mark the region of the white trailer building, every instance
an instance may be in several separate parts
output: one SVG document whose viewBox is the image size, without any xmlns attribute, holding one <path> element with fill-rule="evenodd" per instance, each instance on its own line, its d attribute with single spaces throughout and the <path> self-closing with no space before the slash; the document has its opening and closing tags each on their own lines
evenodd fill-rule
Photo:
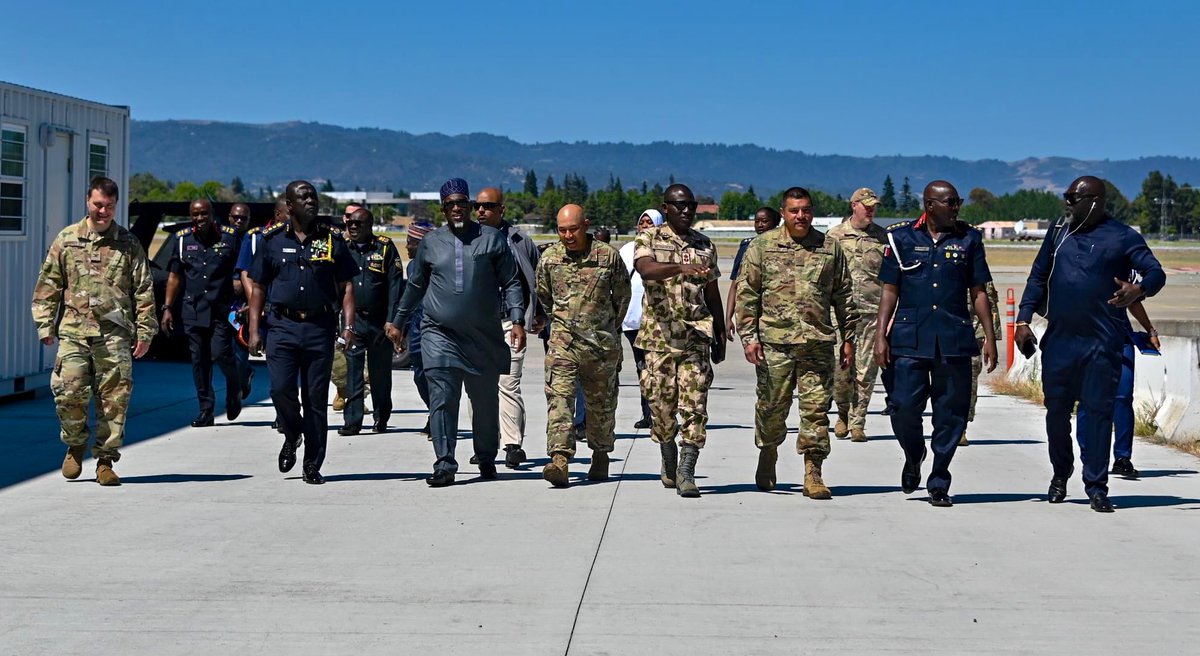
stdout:
<svg viewBox="0 0 1200 656">
<path fill-rule="evenodd" d="M 116 220 L 126 226 L 130 108 L 92 102 L 0 81 L 0 261 L 6 274 L 0 292 L 0 397 L 48 386 L 56 348 L 41 346 L 30 313 L 33 286 L 51 241 L 65 226 L 78 221 L 85 215 L 85 192 L 93 176 L 106 176 L 116 181 L 123 193 Z"/>
</svg>

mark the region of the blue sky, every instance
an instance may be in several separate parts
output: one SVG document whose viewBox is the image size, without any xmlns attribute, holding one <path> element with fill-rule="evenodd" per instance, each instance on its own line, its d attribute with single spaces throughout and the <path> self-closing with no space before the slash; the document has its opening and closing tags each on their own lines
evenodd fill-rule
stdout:
<svg viewBox="0 0 1200 656">
<path fill-rule="evenodd" d="M 486 131 L 523 141 L 589 141 L 745 143 L 824 154 L 869 155 L 945 155 L 970 159 L 1039 156 L 1122 159 L 1154 155 L 1200 156 L 1200 37 L 1200 2 L 821 2 L 474 2 L 121 2 L 101 4 L 57 0 L 8 3 L 3 13 L 1 80 L 130 107 L 136 119 L 208 119 L 259 123 L 295 120 L 451 134 Z"/>
</svg>

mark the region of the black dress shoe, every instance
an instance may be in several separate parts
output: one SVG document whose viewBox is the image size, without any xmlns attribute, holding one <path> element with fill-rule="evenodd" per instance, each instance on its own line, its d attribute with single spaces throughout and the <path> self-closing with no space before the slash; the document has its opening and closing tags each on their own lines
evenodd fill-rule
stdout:
<svg viewBox="0 0 1200 656">
<path fill-rule="evenodd" d="M 935 507 L 950 507 L 954 505 L 946 489 L 936 488 L 929 490 L 929 503 Z"/>
<path fill-rule="evenodd" d="M 649 429 L 652 425 L 652 420 L 648 417 L 644 417 L 635 422 L 634 427 L 636 429 Z"/>
<path fill-rule="evenodd" d="M 1119 458 L 1114 461 L 1111 472 L 1112 474 L 1121 476 L 1130 479 L 1136 479 L 1140 476 L 1140 472 L 1133 466 L 1129 458 Z"/>
<path fill-rule="evenodd" d="M 357 426 L 343 426 L 342 428 L 338 429 L 337 433 L 341 436 L 350 436 L 357 435 L 361 432 L 361 428 Z"/>
<path fill-rule="evenodd" d="M 916 491 L 920 486 L 920 472 L 921 466 L 927 454 L 927 449 L 923 449 L 921 460 L 919 462 L 913 463 L 906 461 L 902 469 L 901 484 L 903 493 L 910 494 Z"/>
<path fill-rule="evenodd" d="M 227 421 L 235 421 L 242 411 L 241 398 L 236 394 L 232 395 L 228 395 L 226 401 Z"/>
<path fill-rule="evenodd" d="M 475 465 L 479 465 L 480 461 L 478 455 L 472 455 L 469 460 L 469 464 Z"/>
<path fill-rule="evenodd" d="M 1104 492 L 1096 492 L 1090 496 L 1090 506 L 1094 511 L 1102 513 L 1112 513 L 1115 511 L 1113 506 L 1106 493 Z"/>
<path fill-rule="evenodd" d="M 479 463 L 479 469 L 480 477 L 484 479 L 491 480 L 497 479 L 498 475 L 497 472 L 497 468 L 493 460 L 487 460 L 489 461 Z"/>
<path fill-rule="evenodd" d="M 315 465 L 305 465 L 303 469 L 303 481 L 308 484 L 317 485 L 325 484 L 325 480 Z"/>
<path fill-rule="evenodd" d="M 456 484 L 455 483 L 455 474 L 444 470 L 437 470 L 431 476 L 426 479 L 426 483 L 431 487 L 444 487 Z"/>
<path fill-rule="evenodd" d="M 243 382 L 241 392 L 241 399 L 244 400 L 250 395 L 252 383 L 254 376 L 254 370 L 250 369 L 246 378 Z"/>
<path fill-rule="evenodd" d="M 208 412 L 201 412 L 191 423 L 191 427 L 206 427 L 214 425 L 214 419 L 212 413 Z"/>
<path fill-rule="evenodd" d="M 278 460 L 278 465 L 280 473 L 286 473 L 290 471 L 296 463 L 296 452 L 298 443 L 289 441 L 285 438 L 284 443 L 279 453 Z"/>
<path fill-rule="evenodd" d="M 377 420 L 373 425 L 373 431 L 376 433 L 383 433 L 387 432 L 388 428 L 388 420 Z"/>
<path fill-rule="evenodd" d="M 527 458 L 526 452 L 521 448 L 516 445 L 509 445 L 505 447 L 506 454 L 505 457 L 505 465 L 507 468 L 514 469 L 520 466 Z"/>
<path fill-rule="evenodd" d="M 1059 478 L 1052 478 L 1048 491 L 1048 503 L 1060 503 L 1064 502 L 1067 495 L 1067 480 Z"/>
</svg>

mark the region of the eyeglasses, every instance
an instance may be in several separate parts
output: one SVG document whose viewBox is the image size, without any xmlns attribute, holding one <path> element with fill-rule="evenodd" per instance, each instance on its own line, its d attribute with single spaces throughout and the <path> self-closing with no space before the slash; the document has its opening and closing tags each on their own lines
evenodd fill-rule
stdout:
<svg viewBox="0 0 1200 656">
<path fill-rule="evenodd" d="M 452 201 L 446 201 L 442 203 L 442 208 L 450 208 L 457 207 L 466 209 L 470 209 L 471 205 L 470 201 L 464 200 L 454 200 Z"/>
<path fill-rule="evenodd" d="M 699 204 L 695 201 L 667 201 L 666 204 L 675 207 L 676 211 L 682 212 L 688 209 L 695 210 Z"/>
<path fill-rule="evenodd" d="M 929 200 L 932 202 L 938 202 L 943 204 L 949 207 L 961 207 L 964 203 L 964 199 L 955 197 L 957 198 L 951 198 L 945 199 L 933 198 Z"/>
<path fill-rule="evenodd" d="M 496 202 L 477 202 L 472 205 L 476 211 L 484 210 L 485 209 L 490 211 L 498 209 L 500 207 L 500 203 Z"/>
<path fill-rule="evenodd" d="M 1074 205 L 1086 198 L 1096 198 L 1096 194 L 1079 194 L 1067 192 L 1062 195 L 1068 205 Z"/>
</svg>

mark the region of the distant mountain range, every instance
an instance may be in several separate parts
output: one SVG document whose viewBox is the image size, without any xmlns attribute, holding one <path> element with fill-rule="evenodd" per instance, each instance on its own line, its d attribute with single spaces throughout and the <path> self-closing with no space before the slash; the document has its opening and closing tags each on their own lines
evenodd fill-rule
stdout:
<svg viewBox="0 0 1200 656">
<path fill-rule="evenodd" d="M 584 176 L 592 189 L 607 184 L 610 175 L 617 176 L 626 187 L 667 182 L 670 176 L 689 185 L 698 193 L 715 195 L 752 186 L 761 197 L 795 184 L 846 196 L 859 186 L 880 187 L 886 175 L 891 175 L 898 190 L 905 176 L 909 177 L 916 193 L 932 178 L 951 180 L 964 196 L 972 187 L 983 187 L 997 194 L 1028 188 L 1060 190 L 1078 175 L 1093 174 L 1109 179 L 1130 199 L 1137 195 L 1148 171 L 1161 170 L 1181 182 L 1200 183 L 1200 158 L 1149 157 L 1132 160 L 1088 161 L 1057 157 L 1013 161 L 956 159 L 942 156 L 893 156 L 859 157 L 813 154 L 748 145 L 693 144 L 662 142 L 648 144 L 565 142 L 523 144 L 504 137 L 481 133 L 453 136 L 296 122 L 260 125 L 194 120 L 132 121 L 131 172 L 149 172 L 162 179 L 229 182 L 238 175 L 252 193 L 262 187 L 278 189 L 292 179 L 330 179 L 337 190 L 436 190 L 448 176 L 465 177 L 475 188 L 492 185 L 521 189 L 527 169 L 536 171 L 540 187 L 550 174 L 560 183 L 567 172 Z"/>
</svg>

